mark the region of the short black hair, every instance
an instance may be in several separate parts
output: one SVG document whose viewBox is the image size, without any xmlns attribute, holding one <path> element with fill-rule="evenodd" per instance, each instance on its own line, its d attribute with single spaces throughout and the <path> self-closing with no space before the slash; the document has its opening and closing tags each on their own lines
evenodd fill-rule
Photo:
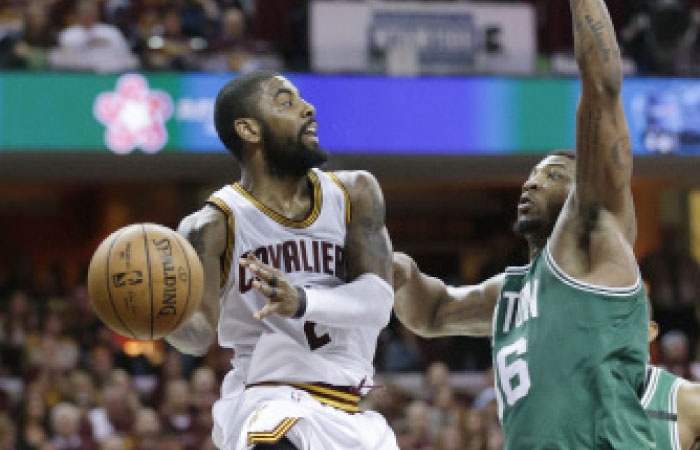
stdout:
<svg viewBox="0 0 700 450">
<path fill-rule="evenodd" d="M 219 138 L 227 149 L 240 161 L 242 161 L 242 142 L 235 129 L 234 122 L 241 118 L 259 118 L 258 105 L 255 94 L 259 92 L 260 84 L 264 81 L 281 74 L 275 71 L 261 70 L 241 75 L 229 81 L 222 87 L 217 96 L 214 109 L 214 123 Z"/>
<path fill-rule="evenodd" d="M 559 149 L 561 150 L 556 150 L 551 152 L 546 155 L 548 156 L 563 156 L 575 161 L 575 151 L 571 150 L 563 149 Z"/>
</svg>

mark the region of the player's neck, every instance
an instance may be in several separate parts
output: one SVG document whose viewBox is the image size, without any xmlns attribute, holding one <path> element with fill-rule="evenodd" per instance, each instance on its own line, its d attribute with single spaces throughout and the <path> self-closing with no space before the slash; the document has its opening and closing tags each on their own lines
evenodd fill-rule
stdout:
<svg viewBox="0 0 700 450">
<path fill-rule="evenodd" d="M 303 216 L 307 212 L 308 206 L 311 201 L 308 178 L 306 175 L 299 177 L 280 177 L 272 176 L 265 172 L 246 169 L 242 169 L 239 184 L 260 202 L 287 217 Z"/>
<path fill-rule="evenodd" d="M 547 239 L 528 235 L 527 238 L 529 249 L 529 259 L 530 261 L 534 260 L 541 250 L 545 247 Z"/>
</svg>

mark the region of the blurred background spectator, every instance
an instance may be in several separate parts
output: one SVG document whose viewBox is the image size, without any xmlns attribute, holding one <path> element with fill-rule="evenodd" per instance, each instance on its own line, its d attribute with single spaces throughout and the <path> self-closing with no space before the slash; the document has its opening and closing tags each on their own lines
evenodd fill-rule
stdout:
<svg viewBox="0 0 700 450">
<path fill-rule="evenodd" d="M 116 72 L 134 69 L 138 67 L 138 60 L 131 52 L 123 34 L 116 26 L 100 22 L 100 4 L 93 0 L 80 0 L 77 4 L 75 10 L 75 23 L 62 30 L 58 36 L 59 47 L 49 55 L 53 69 L 88 70 L 99 72 Z"/>
<path fill-rule="evenodd" d="M 8 33 L 0 42 L 0 68 L 7 69 L 45 70 L 48 66 L 47 51 L 57 45 L 56 35 L 54 25 L 50 23 L 46 6 L 43 1 L 31 1 L 24 9 L 21 29 L 15 32 Z"/>
</svg>

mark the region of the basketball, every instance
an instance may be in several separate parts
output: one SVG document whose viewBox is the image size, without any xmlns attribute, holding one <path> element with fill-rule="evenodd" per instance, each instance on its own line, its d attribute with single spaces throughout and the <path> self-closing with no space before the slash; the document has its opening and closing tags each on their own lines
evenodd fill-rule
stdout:
<svg viewBox="0 0 700 450">
<path fill-rule="evenodd" d="M 160 339 L 174 330 L 198 309 L 203 294 L 203 269 L 197 254 L 187 240 L 171 229 L 157 224 L 145 223 L 130 225 L 120 229 L 110 235 L 99 245 L 90 262 L 87 283 L 89 296 L 97 316 L 112 330 L 124 336 L 140 340 Z"/>
</svg>

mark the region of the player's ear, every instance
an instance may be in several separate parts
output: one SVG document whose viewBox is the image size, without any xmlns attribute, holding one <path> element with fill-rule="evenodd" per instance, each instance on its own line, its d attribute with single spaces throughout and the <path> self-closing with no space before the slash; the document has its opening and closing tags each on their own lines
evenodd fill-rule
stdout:
<svg viewBox="0 0 700 450">
<path fill-rule="evenodd" d="M 655 321 L 651 320 L 649 323 L 648 338 L 649 343 L 653 342 L 658 336 L 659 332 L 659 327 L 657 323 Z"/>
<path fill-rule="evenodd" d="M 235 131 L 243 142 L 251 144 L 256 144 L 260 143 L 262 137 L 261 128 L 257 120 L 250 118 L 240 118 L 235 121 L 234 124 Z"/>
</svg>

